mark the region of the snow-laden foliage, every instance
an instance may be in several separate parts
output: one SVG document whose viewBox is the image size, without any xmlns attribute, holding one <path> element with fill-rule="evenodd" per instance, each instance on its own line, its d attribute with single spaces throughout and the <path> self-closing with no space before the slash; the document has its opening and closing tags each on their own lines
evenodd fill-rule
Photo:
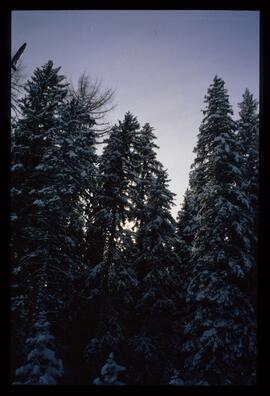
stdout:
<svg viewBox="0 0 270 396">
<path fill-rule="evenodd" d="M 116 363 L 114 359 L 114 354 L 112 353 L 111 352 L 105 364 L 101 369 L 101 374 L 99 378 L 94 379 L 93 384 L 96 385 L 125 385 L 125 383 L 119 380 L 118 377 L 119 373 L 120 373 L 126 370 L 126 368 Z"/>
<path fill-rule="evenodd" d="M 240 153 L 241 147 L 236 130 L 236 123 L 231 119 L 232 112 L 223 80 L 215 77 L 206 97 L 206 108 L 195 151 L 197 155 L 194 162 L 190 183 L 194 199 L 195 218 L 197 226 L 193 241 L 190 263 L 187 268 L 186 299 L 188 310 L 184 323 L 184 331 L 185 337 L 182 349 L 185 359 L 184 365 L 189 378 L 205 379 L 209 384 L 220 385 L 229 383 L 244 384 L 254 370 L 256 351 L 256 327 L 254 311 L 247 296 L 241 289 L 241 282 L 247 277 L 255 263 L 247 236 L 251 229 L 251 220 L 248 214 L 249 202 L 246 192 L 242 189 L 243 177 Z"/>
<path fill-rule="evenodd" d="M 258 104 L 247 88 L 243 95 L 243 99 L 239 106 L 240 108 L 238 124 L 238 136 L 241 146 L 240 154 L 242 162 L 242 168 L 241 168 L 243 175 L 242 186 L 242 190 L 245 191 L 249 203 L 248 206 L 248 214 L 251 220 L 251 228 L 243 230 L 246 232 L 246 240 L 250 243 L 251 253 L 254 259 L 251 271 L 245 283 L 244 288 L 250 295 L 251 300 L 254 306 L 256 306 L 256 296 L 257 272 L 255 263 L 257 259 L 258 217 L 258 197 L 259 165 L 259 119 L 257 111 Z"/>
<path fill-rule="evenodd" d="M 42 163 L 44 157 L 52 145 L 53 135 L 58 128 L 59 106 L 66 96 L 66 85 L 64 81 L 64 77 L 58 74 L 60 68 L 53 68 L 53 61 L 48 61 L 42 68 L 37 68 L 25 88 L 26 94 L 20 101 L 21 115 L 14 128 L 11 151 L 11 159 L 12 163 L 11 170 L 11 259 L 12 287 L 11 295 L 12 299 L 12 312 L 13 328 L 12 340 L 14 344 L 13 352 L 14 364 L 16 366 L 21 354 L 24 350 L 24 338 L 27 333 L 28 322 L 32 320 L 32 314 L 35 308 L 37 290 L 36 286 L 40 277 L 44 261 L 48 259 L 48 230 L 44 228 L 44 216 L 40 216 L 41 210 L 48 218 L 50 214 L 42 197 L 38 191 L 45 187 L 45 181 L 39 167 Z"/>
<path fill-rule="evenodd" d="M 187 268 L 190 264 L 190 260 L 192 252 L 192 246 L 196 231 L 197 226 L 196 213 L 194 209 L 194 195 L 191 189 L 187 189 L 184 196 L 184 200 L 181 209 L 178 213 L 177 220 L 176 237 L 176 241 L 175 248 L 181 260 L 180 281 L 180 285 L 181 291 L 185 288 L 186 276 L 188 272 L 188 268 Z"/>
<path fill-rule="evenodd" d="M 173 351 L 173 315 L 176 311 L 179 295 L 178 284 L 179 286 L 178 273 L 179 258 L 174 249 L 176 224 L 170 213 L 173 202 L 174 194 L 169 190 L 167 173 L 156 159 L 156 154 L 154 150 L 157 146 L 153 144 L 154 135 L 151 126 L 147 125 L 143 128 L 141 137 L 142 141 L 138 151 L 138 158 L 141 158 L 141 165 L 139 176 L 137 203 L 137 224 L 136 241 L 133 258 L 139 283 L 139 289 L 136 295 L 136 316 L 135 321 L 138 334 L 134 336 L 130 345 L 131 353 L 135 359 L 136 372 L 141 374 L 141 383 L 151 383 L 153 376 L 160 376 L 160 381 L 163 381 L 164 372 L 163 367 L 167 358 L 167 354 L 169 350 Z M 145 344 L 145 339 L 147 343 L 144 349 L 139 346 Z M 134 344 L 137 339 L 138 345 Z"/>
<path fill-rule="evenodd" d="M 135 218 L 135 227 L 138 227 L 143 220 L 144 215 L 145 203 L 149 200 L 148 193 L 149 189 L 151 185 L 152 179 L 156 169 L 161 165 L 157 159 L 157 155 L 156 151 L 159 147 L 155 143 L 156 137 L 154 133 L 154 128 L 150 126 L 147 122 L 141 129 L 139 134 L 135 142 L 136 170 L 137 176 L 134 181 L 134 204 L 136 217 Z"/>
<path fill-rule="evenodd" d="M 25 319 L 36 307 L 37 285 L 42 277 L 46 287 L 45 302 L 50 312 L 50 319 L 57 333 L 62 335 L 63 343 L 71 341 L 67 339 L 69 326 L 77 313 L 75 309 L 82 286 L 82 279 L 85 268 L 84 257 L 85 250 L 84 229 L 86 208 L 92 205 L 92 188 L 95 184 L 96 173 L 95 136 L 92 128 L 94 121 L 89 115 L 81 98 L 67 98 L 66 84 L 62 83 L 65 77 L 57 75 L 59 68 L 54 69 L 51 60 L 44 67 L 35 71 L 27 89 L 28 94 L 22 101 L 22 117 L 18 122 L 15 132 L 14 146 L 12 148 L 13 163 L 12 170 L 12 231 L 14 243 L 13 256 L 13 269 L 21 288 L 28 288 L 28 293 L 14 292 L 14 308 L 18 305 L 17 293 L 20 297 L 20 306 L 24 300 L 21 296 L 27 296 L 26 307 L 17 312 L 20 317 L 26 308 Z M 27 322 L 21 323 L 27 326 Z"/>
<path fill-rule="evenodd" d="M 179 373 L 180 375 L 179 370 L 174 370 L 174 372 L 170 380 L 169 385 L 182 386 L 184 386 L 184 381 L 180 378 Z"/>
<path fill-rule="evenodd" d="M 187 293 L 187 301 L 190 306 L 190 312 L 186 319 L 182 352 L 185 356 L 185 369 L 189 378 L 199 378 L 207 380 L 211 384 L 224 384 L 228 381 L 233 384 L 238 383 L 245 383 L 246 379 L 254 368 L 256 351 L 256 332 L 254 320 L 254 311 L 245 295 L 229 283 L 227 274 L 223 272 L 216 273 L 205 270 L 190 283 Z"/>
<path fill-rule="evenodd" d="M 90 340 L 86 350 L 86 355 L 90 361 L 94 360 L 101 361 L 104 354 L 121 347 L 125 338 L 125 327 L 123 322 L 127 321 L 126 311 L 133 305 L 133 290 L 138 286 L 134 267 L 127 257 L 127 253 L 132 247 L 132 232 L 129 226 L 134 219 L 133 203 L 134 199 L 134 186 L 136 175 L 136 161 L 134 148 L 139 128 L 139 124 L 136 118 L 129 111 L 123 120 L 113 127 L 99 162 L 99 179 L 97 187 L 97 199 L 94 210 L 95 218 L 93 223 L 94 233 L 100 240 L 99 246 L 101 250 L 96 257 L 101 259 L 94 266 L 90 264 L 88 272 L 89 290 L 89 297 L 94 300 L 98 307 L 98 311 L 95 322 L 96 326 L 95 336 Z"/>
<path fill-rule="evenodd" d="M 48 320 L 44 311 L 40 311 L 38 315 L 37 319 L 33 326 L 33 334 L 26 339 L 26 346 L 28 353 L 27 352 L 26 362 L 16 370 L 16 375 L 17 381 L 13 384 L 34 385 L 54 385 L 58 383 L 64 372 L 62 360 L 57 357 L 55 351 L 54 338 L 51 334 Z"/>
<path fill-rule="evenodd" d="M 166 171 L 161 168 L 155 170 L 157 175 L 153 175 L 151 184 L 148 190 L 148 200 L 144 208 L 144 214 L 138 230 L 138 236 L 136 264 L 139 278 L 141 285 L 141 297 L 137 304 L 140 311 L 146 309 L 149 315 L 161 314 L 175 309 L 175 299 L 177 295 L 177 268 L 175 268 L 179 259 L 174 250 L 175 227 L 175 223 L 170 213 L 170 209 L 173 203 L 173 195 L 168 189 L 168 183 Z"/>
<path fill-rule="evenodd" d="M 111 98 L 111 90 L 100 96 L 99 86 L 89 88 L 87 77 L 82 77 L 77 91 L 69 90 L 64 78 L 50 61 L 36 70 L 26 86 L 26 95 L 20 102 L 20 116 L 12 124 L 11 181 L 12 367 L 15 384 L 28 384 L 89 383 L 97 385 L 125 385 L 118 377 L 126 368 L 124 383 L 134 385 L 174 385 L 178 386 L 249 385 L 256 383 L 256 287 L 258 192 L 258 125 L 257 102 L 247 89 L 240 104 L 239 120 L 235 122 L 223 80 L 215 76 L 205 99 L 206 106 L 195 149 L 196 156 L 190 174 L 190 182 L 176 222 L 171 214 L 174 196 L 169 187 L 168 174 L 157 157 L 154 129 L 147 123 L 142 127 L 130 112 L 110 130 L 102 153 L 98 158 L 95 147 L 103 133 L 95 124 L 106 112 L 104 106 Z M 123 364 L 119 366 L 114 359 L 114 353 Z"/>
</svg>

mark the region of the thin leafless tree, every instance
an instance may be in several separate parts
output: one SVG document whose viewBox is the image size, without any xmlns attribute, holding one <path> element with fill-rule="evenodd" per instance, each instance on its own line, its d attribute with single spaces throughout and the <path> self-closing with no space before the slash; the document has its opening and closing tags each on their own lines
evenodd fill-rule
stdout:
<svg viewBox="0 0 270 396">
<path fill-rule="evenodd" d="M 109 88 L 103 90 L 101 81 L 95 80 L 91 80 L 89 76 L 85 73 L 83 73 L 78 80 L 77 88 L 76 90 L 72 84 L 70 86 L 70 94 L 80 98 L 84 103 L 86 107 L 86 111 L 92 116 L 96 123 L 94 127 L 98 137 L 102 137 L 111 130 L 111 126 L 107 119 L 107 114 L 115 108 L 114 99 L 115 91 Z"/>
</svg>

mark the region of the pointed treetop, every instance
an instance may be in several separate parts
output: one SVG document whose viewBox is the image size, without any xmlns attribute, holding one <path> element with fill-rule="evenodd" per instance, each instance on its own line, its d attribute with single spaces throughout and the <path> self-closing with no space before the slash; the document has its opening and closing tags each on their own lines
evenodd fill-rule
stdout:
<svg viewBox="0 0 270 396">
<path fill-rule="evenodd" d="M 242 102 L 238 103 L 238 105 L 240 109 L 239 115 L 244 118 L 247 117 L 249 118 L 251 116 L 257 111 L 258 103 L 257 98 L 256 100 L 253 96 L 253 94 L 251 94 L 248 88 L 246 88 L 243 95 L 242 96 L 243 99 Z"/>
<path fill-rule="evenodd" d="M 125 114 L 124 119 L 124 121 L 119 121 L 119 126 L 125 128 L 127 125 L 130 129 L 131 124 L 133 128 L 136 129 L 140 128 L 140 125 L 138 121 L 136 116 L 135 116 L 129 111 Z"/>
</svg>

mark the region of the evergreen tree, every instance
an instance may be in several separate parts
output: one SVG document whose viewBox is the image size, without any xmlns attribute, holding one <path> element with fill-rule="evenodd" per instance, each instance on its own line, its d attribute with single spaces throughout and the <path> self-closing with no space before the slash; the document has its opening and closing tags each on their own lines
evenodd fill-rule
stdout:
<svg viewBox="0 0 270 396">
<path fill-rule="evenodd" d="M 66 85 L 63 81 L 64 77 L 58 74 L 59 68 L 53 68 L 53 62 L 49 61 L 43 66 L 35 70 L 33 75 L 26 85 L 26 96 L 21 100 L 20 105 L 22 114 L 15 126 L 12 142 L 11 155 L 12 164 L 11 169 L 11 213 L 12 291 L 12 339 L 14 356 L 13 361 L 15 367 L 20 362 L 24 348 L 24 340 L 29 330 L 29 325 L 32 321 L 37 297 L 37 284 L 41 274 L 44 260 L 47 260 L 47 251 L 49 247 L 47 241 L 47 234 L 41 227 L 43 220 L 40 216 L 41 206 L 45 212 L 44 203 L 40 198 L 39 192 L 44 186 L 45 182 L 40 171 L 41 162 L 52 144 L 52 135 L 58 127 L 59 107 L 66 95 Z"/>
<path fill-rule="evenodd" d="M 87 266 L 85 262 L 85 235 L 84 231 L 86 212 L 93 203 L 93 192 L 96 180 L 95 134 L 92 128 L 94 121 L 89 114 L 89 110 L 83 98 L 67 96 L 66 84 L 60 83 L 65 77 L 57 75 L 59 69 L 54 69 L 50 60 L 43 68 L 37 70 L 29 84 L 29 94 L 23 101 L 23 116 L 16 127 L 13 149 L 13 190 L 14 195 L 12 220 L 14 220 L 13 237 L 14 264 L 23 262 L 23 266 L 14 266 L 16 276 L 21 275 L 18 284 L 22 287 L 26 282 L 30 285 L 25 296 L 33 307 L 36 297 L 36 285 L 45 265 L 45 277 L 47 297 L 46 305 L 49 310 L 52 330 L 59 338 L 62 354 L 68 347 L 73 361 L 76 354 L 73 350 L 75 325 L 82 310 L 77 308 L 83 304 L 80 296 L 83 280 Z M 18 252 L 21 245 L 26 254 Z M 26 312 L 24 316 L 29 318 L 30 313 Z M 21 188 L 18 195 L 17 184 Z M 23 307 L 17 303 L 18 309 Z M 21 243 L 21 233 L 24 238 Z M 21 223 L 23 228 L 19 228 Z M 22 338 L 26 337 L 26 332 Z"/>
<path fill-rule="evenodd" d="M 101 372 L 101 377 L 96 378 L 93 383 L 96 385 L 125 385 L 123 382 L 118 380 L 118 377 L 119 373 L 125 371 L 125 367 L 122 366 L 117 364 L 114 360 L 114 355 L 115 354 L 111 353 L 110 354 L 105 365 L 102 367 Z"/>
<path fill-rule="evenodd" d="M 86 243 L 85 228 L 87 221 L 87 216 L 93 203 L 93 193 L 96 180 L 96 165 L 97 157 L 95 151 L 95 134 L 92 128 L 94 122 L 80 98 L 70 98 L 60 106 L 59 130 L 54 136 L 53 144 L 47 152 L 44 158 L 42 171 L 47 175 L 46 184 L 39 192 L 42 200 L 50 211 L 51 217 L 41 209 L 45 221 L 55 231 L 48 236 L 51 248 L 49 265 L 51 280 L 48 284 L 48 289 L 50 310 L 54 313 L 52 321 L 65 357 L 74 370 L 76 376 L 76 367 L 82 347 L 79 335 L 81 331 L 78 327 L 78 321 L 83 319 L 85 314 L 85 299 L 81 296 L 85 281 L 87 267 L 86 256 Z"/>
<path fill-rule="evenodd" d="M 100 262 L 95 267 L 90 266 L 88 275 L 89 285 L 89 298 L 92 299 L 97 308 L 96 327 L 95 336 L 91 338 L 86 350 L 86 355 L 90 361 L 94 360 L 100 362 L 112 350 L 119 350 L 125 341 L 125 328 L 124 324 L 129 322 L 126 317 L 133 301 L 132 290 L 136 287 L 137 283 L 135 272 L 131 262 L 126 261 L 126 253 L 132 241 L 132 232 L 128 226 L 134 219 L 133 205 L 134 181 L 136 174 L 136 166 L 134 152 L 134 144 L 139 128 L 138 120 L 129 111 L 125 116 L 125 120 L 113 128 L 100 160 L 99 173 L 99 187 L 98 208 L 95 213 L 95 228 L 99 230 L 99 234 L 104 239 L 100 245 L 103 249 Z"/>
<path fill-rule="evenodd" d="M 151 384 L 164 381 L 173 359 L 175 348 L 175 343 L 180 341 L 174 331 L 174 321 L 173 316 L 177 311 L 177 301 L 179 297 L 178 271 L 179 259 L 174 249 L 175 239 L 175 222 L 171 215 L 170 210 L 173 204 L 174 194 L 169 190 L 167 173 L 160 163 L 151 176 L 151 181 L 148 187 L 147 195 L 138 231 L 135 261 L 139 283 L 136 311 L 139 325 L 138 332 L 130 341 L 136 360 L 136 369 L 141 375 L 140 381 L 144 384 Z"/>
<path fill-rule="evenodd" d="M 34 330 L 33 334 L 26 339 L 26 343 L 28 352 L 25 364 L 24 364 L 16 370 L 16 375 L 18 379 L 14 384 L 33 385 L 56 385 L 64 373 L 63 364 L 61 360 L 57 358 L 55 351 L 54 338 L 51 334 L 49 323 L 47 320 L 45 311 L 39 311 L 37 319 L 33 326 Z"/>
<path fill-rule="evenodd" d="M 194 205 L 198 224 L 192 248 L 191 262 L 188 272 L 188 282 L 186 290 L 186 301 L 189 306 L 189 312 L 184 331 L 186 338 L 182 348 L 187 376 L 196 381 L 205 380 L 211 385 L 234 384 L 245 384 L 254 373 L 256 346 L 254 312 L 246 296 L 241 289 L 241 283 L 254 264 L 249 244 L 245 237 L 244 230 L 250 226 L 250 220 L 246 213 L 248 201 L 245 193 L 242 189 L 243 175 L 241 171 L 240 145 L 235 124 L 231 117 L 232 111 L 223 79 L 215 77 L 209 89 L 205 100 L 207 105 L 201 126 L 196 149 L 197 156 L 195 160 L 191 177 L 192 188 L 196 195 Z"/>
<path fill-rule="evenodd" d="M 259 119 L 257 111 L 258 104 L 247 88 L 243 95 L 243 100 L 239 105 L 240 108 L 238 124 L 238 135 L 241 145 L 240 155 L 242 160 L 242 168 L 243 178 L 242 189 L 245 193 L 249 202 L 248 213 L 251 219 L 251 228 L 246 230 L 246 238 L 250 241 L 252 258 L 254 258 L 254 264 L 246 281 L 245 289 L 249 294 L 254 307 L 256 310 L 256 297 L 257 271 L 256 267 L 257 253 L 258 223 L 258 182 L 259 154 L 258 150 L 259 140 Z"/>
</svg>

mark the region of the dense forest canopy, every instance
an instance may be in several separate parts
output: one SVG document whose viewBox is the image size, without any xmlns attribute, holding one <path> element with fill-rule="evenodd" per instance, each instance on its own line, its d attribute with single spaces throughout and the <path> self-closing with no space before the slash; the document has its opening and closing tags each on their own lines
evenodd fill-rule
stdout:
<svg viewBox="0 0 270 396">
<path fill-rule="evenodd" d="M 224 80 L 215 76 L 207 92 L 187 191 L 176 220 L 171 213 L 175 194 L 170 191 L 168 172 L 159 160 L 154 128 L 148 123 L 141 125 L 134 114 L 127 111 L 122 120 L 110 127 L 103 121 L 106 112 L 110 111 L 113 92 L 109 89 L 102 92 L 97 84 L 90 84 L 86 75 L 82 75 L 77 89 L 71 86 L 52 61 L 36 68 L 31 78 L 23 85 L 24 93 L 20 98 L 14 97 L 14 105 L 18 110 L 12 122 L 11 173 L 11 248 L 12 380 L 14 384 L 46 385 L 63 384 L 121 385 L 251 385 L 256 383 L 256 301 L 258 192 L 258 102 L 246 88 L 239 106 L 238 120 L 234 120 Z M 104 145 L 102 153 L 98 156 L 97 147 L 102 136 Z"/>
</svg>

